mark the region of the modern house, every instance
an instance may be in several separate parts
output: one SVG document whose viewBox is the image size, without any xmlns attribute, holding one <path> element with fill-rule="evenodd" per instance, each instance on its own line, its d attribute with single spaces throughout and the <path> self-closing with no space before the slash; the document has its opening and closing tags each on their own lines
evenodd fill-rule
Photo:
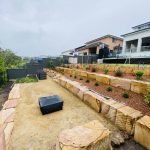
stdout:
<svg viewBox="0 0 150 150">
<path fill-rule="evenodd" d="M 108 48 L 109 52 L 109 55 L 112 56 L 120 53 L 122 49 L 123 41 L 123 39 L 119 37 L 111 35 L 106 35 L 104 36 L 103 36 L 99 38 L 86 42 L 85 45 L 75 49 L 78 53 L 80 55 L 102 55 L 102 50 L 104 54 L 104 58 L 105 56 L 105 52 L 108 53 L 106 49 L 103 48 Z"/>
<path fill-rule="evenodd" d="M 63 51 L 61 54 L 62 57 L 67 56 L 74 56 L 75 49 L 74 51 L 74 49 L 70 49 L 70 50 Z"/>
<path fill-rule="evenodd" d="M 150 57 L 150 22 L 148 22 L 146 23 L 132 27 L 133 31 L 134 32 L 127 33 L 121 36 L 124 38 L 123 46 L 123 49 L 121 54 L 120 56 L 128 58 L 130 57 L 133 58 L 145 58 Z"/>
</svg>

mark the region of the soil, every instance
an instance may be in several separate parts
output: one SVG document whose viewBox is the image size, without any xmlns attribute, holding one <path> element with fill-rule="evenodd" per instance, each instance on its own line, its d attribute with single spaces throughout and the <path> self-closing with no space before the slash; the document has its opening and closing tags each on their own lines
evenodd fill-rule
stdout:
<svg viewBox="0 0 150 150">
<path fill-rule="evenodd" d="M 132 79 L 136 80 L 136 79 L 135 75 L 125 73 L 124 72 L 122 77 L 118 77 L 121 78 Z M 150 82 L 150 76 L 143 76 L 141 80 L 137 80 L 139 81 L 143 81 Z M 115 76 L 114 72 L 108 72 L 107 76 L 108 75 Z M 104 74 L 104 72 L 102 71 L 99 71 L 97 72 L 96 73 Z"/>
<path fill-rule="evenodd" d="M 9 83 L 5 83 L 7 84 L 5 85 L 1 88 L 0 89 L 0 111 L 2 109 L 3 105 L 8 98 L 9 93 L 11 89 L 11 87 L 13 83 L 14 82 L 7 82 Z"/>
<path fill-rule="evenodd" d="M 123 76 L 117 78 L 121 78 L 132 79 L 137 80 L 136 78 L 135 75 L 131 74 L 123 73 Z M 150 75 L 148 76 L 143 76 L 141 80 L 138 80 L 139 81 L 143 81 L 150 82 Z M 93 73 L 103 74 L 105 73 L 101 70 L 99 70 Z M 107 75 L 115 76 L 115 73 L 113 72 L 108 72 Z M 86 71 L 90 72 L 92 71 L 88 70 Z M 82 70 L 81 68 L 80 70 Z"/>
<path fill-rule="evenodd" d="M 124 103 L 124 104 L 133 108 L 140 111 L 145 115 L 149 115 L 150 117 L 150 106 L 145 103 L 144 100 L 144 96 L 142 94 L 138 94 L 130 91 L 127 91 L 121 88 L 117 87 L 112 87 L 112 91 L 107 91 L 106 89 L 110 86 L 102 83 L 99 83 L 99 86 L 95 86 L 95 81 L 90 80 L 90 83 L 86 83 L 86 81 L 87 79 L 80 80 L 79 78 L 73 79 L 75 78 L 68 76 L 70 75 L 65 75 L 72 80 L 78 81 L 79 82 L 93 90 L 97 92 L 106 97 L 109 97 L 119 102 Z M 125 98 L 121 95 L 125 92 L 128 92 L 129 96 L 129 98 Z"/>
</svg>

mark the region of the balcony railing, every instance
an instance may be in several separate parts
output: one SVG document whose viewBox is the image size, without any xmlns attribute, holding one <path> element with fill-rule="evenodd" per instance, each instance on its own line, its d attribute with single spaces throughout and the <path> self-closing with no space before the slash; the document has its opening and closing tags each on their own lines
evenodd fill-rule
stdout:
<svg viewBox="0 0 150 150">
<path fill-rule="evenodd" d="M 141 51 L 150 51 L 150 46 L 142 46 L 141 49 Z"/>
<path fill-rule="evenodd" d="M 129 53 L 127 52 L 132 53 L 133 53 L 137 52 L 137 48 L 133 48 L 127 49 L 126 47 L 125 52 Z"/>
</svg>

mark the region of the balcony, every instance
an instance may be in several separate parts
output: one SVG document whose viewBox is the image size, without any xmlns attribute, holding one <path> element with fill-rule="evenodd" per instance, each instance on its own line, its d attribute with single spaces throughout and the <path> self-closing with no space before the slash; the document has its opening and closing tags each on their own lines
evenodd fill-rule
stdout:
<svg viewBox="0 0 150 150">
<path fill-rule="evenodd" d="M 137 48 L 129 48 L 131 49 L 126 48 L 125 51 L 125 53 L 133 53 L 137 52 Z"/>
<path fill-rule="evenodd" d="M 149 51 L 150 53 L 150 46 L 142 46 L 141 49 L 142 53 L 144 51 Z"/>
</svg>

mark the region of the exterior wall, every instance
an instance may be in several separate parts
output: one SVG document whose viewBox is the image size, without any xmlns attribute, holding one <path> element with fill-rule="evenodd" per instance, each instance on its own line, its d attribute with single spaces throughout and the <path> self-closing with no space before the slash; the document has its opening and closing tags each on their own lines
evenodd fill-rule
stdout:
<svg viewBox="0 0 150 150">
<path fill-rule="evenodd" d="M 123 50 L 121 56 L 127 57 L 131 56 L 129 57 L 150 57 L 150 51 L 142 51 L 141 53 L 141 50 L 142 38 L 146 37 L 150 37 L 150 30 L 148 30 L 134 34 L 129 35 L 124 37 L 123 48 Z M 126 43 L 127 41 L 136 40 L 134 39 L 138 39 L 138 41 L 137 52 L 132 53 L 130 52 L 125 52 L 126 47 Z"/>
<path fill-rule="evenodd" d="M 78 52 L 78 55 L 83 55 L 86 51 L 88 56 L 89 54 L 89 49 L 85 49 L 83 50 Z"/>
<path fill-rule="evenodd" d="M 123 44 L 123 40 L 116 39 L 115 42 L 112 42 L 112 38 L 110 37 L 106 37 L 108 38 L 101 39 L 100 42 L 104 43 L 108 45 L 109 45 L 109 49 L 112 50 L 114 50 L 114 47 L 119 45 L 119 43 L 121 47 Z"/>
</svg>

